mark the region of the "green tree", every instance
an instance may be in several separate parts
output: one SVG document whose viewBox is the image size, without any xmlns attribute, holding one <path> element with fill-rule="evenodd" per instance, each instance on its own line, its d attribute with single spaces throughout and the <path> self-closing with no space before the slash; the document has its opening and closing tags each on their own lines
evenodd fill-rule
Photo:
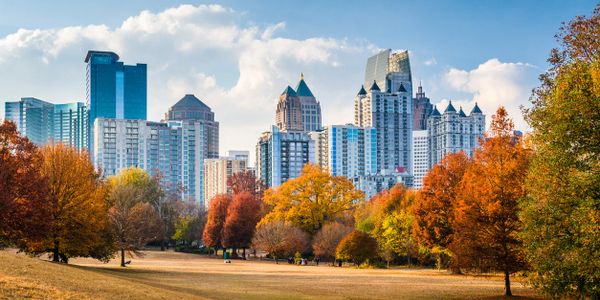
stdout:
<svg viewBox="0 0 600 300">
<path fill-rule="evenodd" d="M 563 297 L 570 296 L 600 298 L 600 102 L 600 5 L 590 17 L 579 16 L 563 26 L 557 36 L 561 47 L 553 50 L 548 61 L 552 64 L 551 69 L 540 76 L 541 86 L 535 90 L 531 99 L 533 106 L 525 111 L 527 120 L 533 130 L 529 140 L 535 152 L 527 180 L 529 195 L 522 203 L 524 229 L 522 233 L 528 261 L 532 268 L 534 285 L 553 297 Z"/>
</svg>

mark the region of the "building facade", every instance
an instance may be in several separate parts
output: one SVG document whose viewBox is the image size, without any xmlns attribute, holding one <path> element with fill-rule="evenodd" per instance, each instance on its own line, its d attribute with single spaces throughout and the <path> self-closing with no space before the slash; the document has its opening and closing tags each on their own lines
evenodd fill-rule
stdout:
<svg viewBox="0 0 600 300">
<path fill-rule="evenodd" d="M 241 155 L 230 157 L 226 157 L 207 159 L 204 160 L 204 193 L 205 205 L 207 209 L 210 205 L 210 201 L 214 196 L 231 192 L 231 191 L 227 183 L 229 177 L 238 172 L 246 170 L 248 165 L 247 156 L 248 158 L 248 151 L 246 151 L 246 156 Z"/>
<path fill-rule="evenodd" d="M 315 144 L 315 161 L 323 170 L 328 172 L 334 176 L 344 176 L 349 178 L 377 173 L 377 136 L 375 128 L 370 127 L 366 128 L 358 127 L 349 123 L 348 125 L 334 125 L 325 127 L 320 131 L 310 132 L 309 135 Z"/>
<path fill-rule="evenodd" d="M 61 143 L 81 149 L 86 148 L 88 139 L 87 132 L 87 109 L 81 102 L 62 104 L 54 104 L 38 99 L 29 97 L 23 98 L 19 101 L 5 103 L 5 119 L 15 123 L 20 133 L 28 138 L 35 144 L 40 146 L 51 142 Z"/>
<path fill-rule="evenodd" d="M 276 125 L 280 131 L 286 132 L 291 131 L 298 131 L 307 132 L 320 130 L 322 126 L 322 120 L 320 103 L 318 102 L 305 81 L 302 73 L 300 80 L 295 90 L 288 86 L 280 96 L 276 110 Z"/>
<path fill-rule="evenodd" d="M 126 65 L 119 61 L 119 57 L 115 52 L 101 51 L 88 51 L 84 61 L 87 65 L 86 70 L 86 106 L 89 111 L 89 116 L 88 123 L 91 131 L 95 120 L 97 117 L 108 118 L 142 120 L 147 120 L 147 64 Z M 93 136 L 93 132 L 89 132 L 87 136 Z"/>
<path fill-rule="evenodd" d="M 302 132 L 281 132 L 277 126 L 272 126 L 271 131 L 263 133 L 256 146 L 256 174 L 257 178 L 262 180 L 269 187 L 277 187 L 289 179 L 295 178 L 299 176 L 303 167 L 307 163 L 315 163 L 314 141 L 310 139 L 309 134 Z"/>
<path fill-rule="evenodd" d="M 427 130 L 414 130 L 413 133 L 413 140 L 412 144 L 413 152 L 413 188 L 417 189 L 421 188 L 423 183 L 423 179 L 429 170 L 428 139 L 428 135 Z"/>
<path fill-rule="evenodd" d="M 413 184 L 412 180 L 412 175 L 405 172 L 400 173 L 398 172 L 382 172 L 376 174 L 361 176 L 351 178 L 355 188 L 364 192 L 365 194 L 365 199 L 370 199 L 378 193 L 392 188 L 395 184 L 402 184 L 410 188 Z"/>
<path fill-rule="evenodd" d="M 440 114 L 436 107 L 427 121 L 428 123 L 427 129 L 428 135 L 428 156 L 429 168 L 441 161 L 444 156 L 448 154 L 463 151 L 471 158 L 474 149 L 479 145 L 479 139 L 484 137 L 485 129 L 485 116 L 476 103 L 468 116 L 464 113 L 461 106 L 458 113 L 450 101 L 443 114 Z"/>
<path fill-rule="evenodd" d="M 417 92 L 413 100 L 413 131 L 427 130 L 427 121 L 428 117 L 432 114 L 433 110 L 433 106 L 431 103 L 429 98 L 425 96 L 421 85 L 419 85 Z"/>
</svg>

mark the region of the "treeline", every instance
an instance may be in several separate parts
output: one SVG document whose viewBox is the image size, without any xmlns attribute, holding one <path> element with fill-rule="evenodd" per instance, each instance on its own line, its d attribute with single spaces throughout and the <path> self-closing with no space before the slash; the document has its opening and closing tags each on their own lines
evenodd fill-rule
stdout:
<svg viewBox="0 0 600 300">
<path fill-rule="evenodd" d="M 160 177 L 151 177 L 143 169 L 131 168 L 105 180 L 95 169 L 87 152 L 60 144 L 53 144 L 38 148 L 27 139 L 19 135 L 14 124 L 6 121 L 0 127 L 0 225 L 0 246 L 13 246 L 32 255 L 42 255 L 48 252 L 53 261 L 67 263 L 71 257 L 91 257 L 106 262 L 119 253 L 121 257 L 121 266 L 125 266 L 125 254 L 134 255 L 150 241 L 155 241 L 163 246 L 174 238 L 185 244 L 199 239 L 205 217 L 205 212 L 193 204 L 178 201 L 176 195 L 163 191 L 159 185 Z"/>
</svg>

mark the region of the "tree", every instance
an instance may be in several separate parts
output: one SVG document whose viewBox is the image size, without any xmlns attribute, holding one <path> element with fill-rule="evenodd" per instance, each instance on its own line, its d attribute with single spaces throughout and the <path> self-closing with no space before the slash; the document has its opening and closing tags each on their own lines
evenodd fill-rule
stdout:
<svg viewBox="0 0 600 300">
<path fill-rule="evenodd" d="M 278 258 L 284 255 L 288 255 L 297 252 L 301 252 L 306 249 L 308 238 L 307 234 L 299 228 L 283 221 L 264 222 L 257 226 L 256 232 L 252 240 L 252 244 L 254 248 L 267 252 L 273 257 L 276 263 Z"/>
<path fill-rule="evenodd" d="M 357 203 L 364 199 L 364 192 L 355 189 L 351 181 L 344 177 L 338 176 L 332 176 L 321 170 L 318 166 L 307 164 L 298 178 L 288 180 L 276 189 L 270 189 L 265 192 L 264 201 L 266 205 L 272 209 L 261 221 L 261 223 L 279 220 L 290 222 L 300 227 L 310 234 L 315 234 L 325 223 L 335 221 L 344 217 L 344 213 L 353 209 Z"/>
<path fill-rule="evenodd" d="M 47 182 L 40 174 L 41 157 L 36 147 L 26 138 L 19 135 L 14 123 L 7 121 L 0 125 L 0 192 L 0 230 L 0 248 L 3 240 L 14 244 L 22 249 L 26 248 L 27 243 L 39 243 L 44 237 L 51 223 L 51 219 L 49 203 L 46 198 Z"/>
<path fill-rule="evenodd" d="M 354 262 L 356 266 L 360 266 L 364 262 L 377 256 L 378 246 L 377 241 L 368 234 L 360 231 L 355 230 L 342 239 L 337 247 L 336 252 L 337 258 Z"/>
<path fill-rule="evenodd" d="M 470 268 L 488 268 L 504 272 L 505 283 L 505 296 L 512 296 L 510 285 L 510 274 L 524 268 L 524 258 L 522 244 L 517 234 L 521 229 L 522 224 L 518 216 L 518 201 L 526 195 L 525 182 L 530 154 L 513 135 L 514 129 L 512 121 L 508 116 L 504 107 L 500 107 L 492 118 L 491 131 L 489 136 L 474 153 L 472 162 L 464 173 L 458 196 L 459 200 L 455 208 L 452 229 L 454 233 L 450 249 L 460 257 L 460 266 Z"/>
<path fill-rule="evenodd" d="M 322 229 L 316 234 L 314 238 L 312 247 L 315 255 L 322 256 L 320 257 L 334 259 L 336 255 L 336 249 L 340 241 L 348 234 L 353 231 L 352 227 L 337 222 L 333 222 L 324 225 Z"/>
<path fill-rule="evenodd" d="M 232 199 L 231 195 L 225 194 L 221 194 L 214 197 L 210 202 L 210 206 L 208 211 L 208 215 L 202 238 L 203 241 L 206 246 L 211 247 L 219 248 L 223 247 L 223 228 L 226 220 L 228 208 Z"/>
<path fill-rule="evenodd" d="M 532 129 L 530 140 L 535 152 L 527 178 L 529 194 L 521 203 L 523 209 L 522 218 L 524 225 L 522 234 L 528 262 L 533 270 L 532 275 L 534 286 L 553 297 L 600 298 L 600 211 L 599 206 L 600 188 L 600 7 L 598 5 L 590 17 L 579 16 L 563 26 L 557 37 L 561 47 L 553 50 L 549 59 L 552 68 L 540 76 L 541 86 L 535 89 L 531 99 L 533 106 L 525 111 L 526 118 Z"/>
<path fill-rule="evenodd" d="M 244 192 L 248 192 L 257 197 L 261 198 L 266 188 L 265 184 L 259 179 L 257 179 L 253 171 L 249 170 L 244 170 L 236 173 L 228 177 L 227 181 L 227 185 L 230 187 L 233 194 L 238 194 Z"/>
<path fill-rule="evenodd" d="M 242 192 L 235 194 L 227 210 L 227 214 L 223 229 L 223 246 L 227 248 L 242 248 L 244 251 L 243 255 L 245 259 L 245 249 L 250 246 L 252 237 L 256 229 L 256 225 L 259 221 L 261 216 L 261 199 L 247 191 L 242 191 Z"/>
<path fill-rule="evenodd" d="M 121 267 L 125 267 L 125 252 L 127 251 L 130 256 L 134 255 L 140 255 L 139 250 L 144 247 L 149 240 L 156 238 L 160 231 L 160 219 L 154 208 L 148 203 L 143 201 L 143 194 L 139 187 L 131 185 L 117 185 L 111 189 L 110 196 L 113 205 L 109 210 L 109 217 L 115 237 L 117 246 L 121 255 Z"/>
<path fill-rule="evenodd" d="M 186 245 L 192 245 L 193 243 L 202 239 L 202 235 L 207 219 L 207 214 L 203 207 L 200 207 L 193 203 L 191 203 L 184 206 L 184 208 L 176 224 L 174 233 L 172 237 L 174 240 L 183 242 Z"/>
<path fill-rule="evenodd" d="M 42 253 L 49 252 L 53 253 L 53 260 L 67 262 L 69 257 L 91 257 L 106 261 L 114 255 L 114 244 L 110 237 L 110 226 L 107 213 L 107 206 L 105 202 L 106 188 L 95 170 L 88 153 L 60 144 L 50 144 L 41 149 L 42 159 L 40 173 L 48 185 L 46 197 L 49 202 L 50 212 L 52 216 L 52 223 L 43 242 L 34 244 L 30 244 L 27 251 L 35 253 Z"/>
<path fill-rule="evenodd" d="M 423 187 L 418 191 L 413 208 L 413 212 L 415 219 L 413 225 L 413 234 L 416 240 L 419 244 L 431 249 L 437 254 L 438 267 L 441 267 L 446 250 L 453 240 L 453 216 L 455 207 L 457 203 L 457 196 L 463 176 L 469 164 L 469 159 L 464 152 L 459 152 L 446 155 L 441 162 L 435 165 L 427 174 L 424 179 Z M 453 256 L 452 272 L 457 273 L 461 273 L 457 266 L 459 257 Z"/>
</svg>

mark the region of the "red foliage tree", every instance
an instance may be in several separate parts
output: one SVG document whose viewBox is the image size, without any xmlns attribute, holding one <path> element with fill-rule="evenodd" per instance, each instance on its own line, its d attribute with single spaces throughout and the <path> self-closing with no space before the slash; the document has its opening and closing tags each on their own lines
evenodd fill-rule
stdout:
<svg viewBox="0 0 600 300">
<path fill-rule="evenodd" d="M 250 170 L 245 170 L 236 173 L 230 176 L 227 180 L 227 185 L 230 187 L 233 194 L 238 194 L 244 192 L 248 192 L 255 196 L 262 197 L 263 192 L 266 190 L 266 186 L 261 180 L 257 179 L 253 172 Z"/>
<path fill-rule="evenodd" d="M 223 230 L 222 242 L 224 247 L 229 248 L 242 248 L 244 251 L 244 258 L 245 256 L 245 249 L 249 247 L 257 224 L 261 217 L 261 202 L 259 198 L 246 191 L 244 191 L 234 195 L 232 200 L 227 210 L 227 214 Z"/>
<path fill-rule="evenodd" d="M 47 181 L 41 177 L 39 172 L 41 157 L 34 144 L 26 138 L 19 135 L 14 123 L 7 121 L 0 125 L 0 243 L 4 238 L 22 248 L 28 243 L 36 243 L 43 239 L 51 222 L 49 203 L 46 197 Z"/>
<path fill-rule="evenodd" d="M 210 206 L 208 212 L 207 222 L 203 233 L 202 240 L 206 246 L 219 248 L 223 247 L 223 230 L 227 215 L 228 208 L 232 200 L 231 195 L 225 194 L 221 194 L 214 197 L 210 202 Z"/>
</svg>

